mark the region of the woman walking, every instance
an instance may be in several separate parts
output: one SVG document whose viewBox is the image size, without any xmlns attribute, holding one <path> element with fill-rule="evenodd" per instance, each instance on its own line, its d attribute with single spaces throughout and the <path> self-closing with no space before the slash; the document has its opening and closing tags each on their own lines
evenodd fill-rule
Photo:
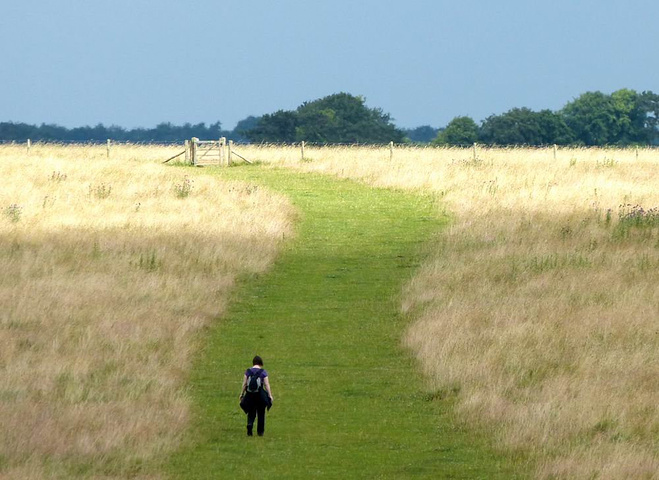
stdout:
<svg viewBox="0 0 659 480">
<path fill-rule="evenodd" d="M 265 415 L 266 409 L 272 406 L 273 399 L 267 371 L 263 367 L 263 360 L 258 355 L 253 358 L 253 366 L 245 371 L 240 398 L 240 403 L 241 407 L 247 414 L 247 435 L 252 437 L 254 421 L 258 418 L 257 425 L 257 434 L 263 437 L 265 426 Z"/>
</svg>

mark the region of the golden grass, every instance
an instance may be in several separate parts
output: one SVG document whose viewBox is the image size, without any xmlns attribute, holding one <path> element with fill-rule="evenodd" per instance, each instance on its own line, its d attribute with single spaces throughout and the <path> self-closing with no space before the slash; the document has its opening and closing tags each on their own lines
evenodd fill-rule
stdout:
<svg viewBox="0 0 659 480">
<path fill-rule="evenodd" d="M 174 154 L 180 148 L 113 146 L 111 159 L 107 160 L 105 147 L 36 145 L 28 156 L 23 146 L 0 146 L 0 346 L 0 476 L 11 478 L 40 478 L 80 471 L 100 472 L 121 478 L 140 471 L 140 466 L 174 449 L 188 420 L 189 402 L 184 387 L 200 330 L 222 314 L 237 274 L 262 271 L 272 262 L 284 234 L 291 231 L 291 209 L 285 199 L 241 183 L 223 183 L 212 177 L 195 175 L 196 170 L 171 169 L 154 163 Z"/>
<path fill-rule="evenodd" d="M 406 289 L 403 309 L 416 315 L 404 342 L 416 353 L 430 381 L 430 388 L 444 395 L 455 395 L 462 420 L 489 430 L 504 449 L 532 458 L 536 478 L 659 478 L 659 408 L 659 245 L 659 218 L 646 210 L 659 206 L 659 190 L 655 181 L 659 167 L 659 150 L 558 149 L 555 160 L 553 149 L 479 149 L 475 157 L 471 149 L 397 149 L 391 160 L 388 148 L 306 148 L 304 163 L 297 148 L 275 150 L 242 147 L 242 155 L 278 165 L 354 178 L 379 186 L 420 189 L 434 192 L 454 220 L 440 238 L 432 256 Z M 644 207 L 639 226 L 620 218 L 631 211 L 627 204 Z"/>
<path fill-rule="evenodd" d="M 559 149 L 555 160 L 552 149 L 483 149 L 475 157 L 470 149 L 397 149 L 390 160 L 388 148 L 306 148 L 302 163 L 299 149 L 237 146 L 236 151 L 251 160 L 360 179 L 374 185 L 434 191 L 454 221 L 438 240 L 434 254 L 406 289 L 402 308 L 416 317 L 404 341 L 417 355 L 433 390 L 455 397 L 463 421 L 489 429 L 504 448 L 533 458 L 536 478 L 658 478 L 659 315 L 659 232 L 652 220 L 639 227 L 620 222 L 621 204 L 659 207 L 654 178 L 659 167 L 659 151 Z M 0 271 L 0 377 L 0 474 L 8 478 L 40 478 L 82 463 L 101 464 L 120 477 L 175 447 L 188 416 L 188 401 L 182 388 L 199 330 L 220 314 L 237 273 L 263 270 L 273 258 L 282 232 L 290 230 L 290 209 L 283 200 L 251 187 L 194 175 L 194 170 L 166 169 L 152 163 L 177 153 L 179 147 L 114 147 L 108 162 L 104 147 L 34 147 L 28 158 L 23 147 L 0 147 Z M 192 182 L 191 195 L 178 198 L 176 188 L 185 190 L 185 174 Z"/>
</svg>

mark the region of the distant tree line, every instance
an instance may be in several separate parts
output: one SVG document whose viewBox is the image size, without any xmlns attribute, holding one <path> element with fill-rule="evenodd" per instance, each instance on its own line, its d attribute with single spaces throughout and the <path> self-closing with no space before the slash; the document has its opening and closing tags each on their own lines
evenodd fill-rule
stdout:
<svg viewBox="0 0 659 480">
<path fill-rule="evenodd" d="M 250 116 L 240 121 L 232 131 L 223 130 L 220 122 L 207 125 L 203 123 L 178 126 L 168 123 L 162 123 L 151 129 L 139 128 L 129 130 L 116 126 L 81 127 L 69 129 L 60 126 L 44 124 L 40 126 L 8 122 L 0 123 L 0 141 L 14 141 L 103 142 L 107 139 L 140 143 L 182 142 L 193 137 L 212 139 L 223 137 L 239 142 L 272 143 L 291 143 L 304 141 L 319 144 L 343 144 L 431 143 L 437 145 L 464 146 L 476 143 L 501 146 L 518 145 L 538 146 L 547 145 L 579 145 L 588 146 L 650 144 L 659 145 L 659 96 L 650 91 L 638 92 L 628 89 L 622 89 L 609 94 L 598 92 L 586 92 L 567 104 L 559 111 L 544 110 L 534 111 L 528 108 L 514 108 L 502 114 L 489 116 L 479 124 L 468 116 L 455 117 L 443 130 L 427 126 L 404 130 L 397 128 L 389 115 L 378 108 L 368 108 L 363 97 L 340 93 L 304 103 L 295 110 L 282 110 L 259 117 Z"/>
<path fill-rule="evenodd" d="M 82 143 L 93 142 L 104 142 L 108 139 L 121 142 L 144 143 L 165 143 L 182 142 L 193 137 L 204 139 L 216 139 L 223 137 L 239 142 L 246 142 L 246 138 L 242 132 L 251 128 L 259 121 L 256 117 L 248 117 L 237 124 L 235 129 L 230 131 L 222 130 L 220 121 L 209 125 L 204 123 L 194 124 L 187 123 L 179 126 L 168 123 L 160 123 L 154 128 L 137 128 L 128 130 L 118 126 L 106 126 L 102 125 L 79 127 L 69 129 L 58 125 L 43 124 L 39 126 L 24 123 L 0 122 L 0 141 L 9 142 L 24 142 L 28 139 L 35 141 Z"/>
<path fill-rule="evenodd" d="M 518 145 L 540 146 L 545 144 L 594 146 L 615 145 L 622 146 L 638 144 L 649 145 L 659 144 L 659 95 L 649 91 L 638 93 L 633 90 L 621 89 L 609 95 L 599 92 L 587 92 L 570 102 L 557 112 L 549 110 L 534 111 L 527 108 L 515 108 L 503 114 L 490 116 L 479 125 L 471 117 L 462 116 L 454 118 L 437 136 L 432 142 L 437 145 L 463 146 L 478 143 L 503 146 Z"/>
<path fill-rule="evenodd" d="M 357 143 L 373 144 L 394 142 L 399 143 L 406 141 L 406 134 L 393 124 L 389 115 L 376 108 L 368 108 L 363 97 L 342 93 L 338 93 L 310 102 L 306 102 L 294 111 L 279 111 L 259 117 L 250 116 L 240 121 L 232 131 L 223 131 L 220 121 L 209 125 L 203 123 L 178 126 L 168 123 L 162 123 L 151 129 L 138 128 L 129 130 L 116 126 L 107 127 L 101 124 L 94 127 L 87 126 L 69 129 L 61 126 L 44 124 L 39 126 L 8 122 L 0 123 L 0 141 L 11 142 L 23 142 L 29 139 L 33 141 L 84 142 L 104 142 L 108 139 L 119 141 L 142 143 L 182 142 L 193 137 L 204 139 L 213 139 L 223 137 L 238 142 L 275 143 L 290 143 L 303 141 L 320 144 Z M 430 141 L 437 134 L 435 130 L 433 137 L 425 140 Z"/>
</svg>

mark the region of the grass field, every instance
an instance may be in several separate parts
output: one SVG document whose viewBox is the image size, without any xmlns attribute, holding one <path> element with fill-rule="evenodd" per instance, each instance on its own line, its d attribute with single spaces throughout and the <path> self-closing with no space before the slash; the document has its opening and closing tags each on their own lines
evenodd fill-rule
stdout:
<svg viewBox="0 0 659 480">
<path fill-rule="evenodd" d="M 659 192 L 656 188 L 659 152 L 645 149 L 521 149 L 396 149 L 392 159 L 388 148 L 306 148 L 303 160 L 297 148 L 239 147 L 241 155 L 264 164 L 358 180 L 366 185 L 409 190 L 407 194 L 257 166 L 222 170 L 170 168 L 153 164 L 176 153 L 177 148 L 115 146 L 109 162 L 102 147 L 34 147 L 29 158 L 20 146 L 0 148 L 0 270 L 0 345 L 0 423 L 0 474 L 3 478 L 192 476 L 221 458 L 227 478 L 245 475 L 244 451 L 249 445 L 281 475 L 311 466 L 317 476 L 400 478 L 451 475 L 457 478 L 499 478 L 528 474 L 537 478 L 659 479 L 659 353 L 657 277 L 659 262 Z M 241 373 L 258 347 L 271 373 L 276 402 L 263 443 L 247 444 L 237 403 Z M 355 381 L 363 366 L 380 370 L 388 385 L 383 389 L 378 377 Z M 317 411 L 299 399 L 313 390 L 326 392 Z M 369 430 L 355 421 L 371 410 L 382 422 Z M 253 339 L 250 321 L 264 330 L 263 338 Z M 419 250 L 434 231 L 441 233 L 427 250 Z M 242 276 L 241 289 L 233 291 L 236 277 Z M 442 229 L 436 218 L 449 219 Z"/>
<path fill-rule="evenodd" d="M 171 467 L 171 478 L 253 478 L 255 471 L 272 478 L 518 478 L 512 460 L 494 452 L 487 436 L 474 434 L 452 418 L 452 401 L 432 395 L 401 340 L 410 318 L 400 313 L 402 287 L 422 261 L 423 248 L 441 226 L 432 197 L 379 189 L 324 177 L 251 167 L 216 170 L 222 178 L 255 181 L 290 197 L 299 214 L 298 234 L 267 274 L 249 280 L 239 292 L 225 319 L 214 328 L 197 366 L 191 383 L 198 408 L 188 447 L 175 457 Z M 268 417 L 265 439 L 245 437 L 245 417 L 236 405 L 243 372 L 256 352 L 263 356 L 275 397 L 275 405 Z"/>
<path fill-rule="evenodd" d="M 189 399 L 186 389 L 190 361 L 200 342 L 199 331 L 223 313 L 237 275 L 263 271 L 271 263 L 285 235 L 291 232 L 292 212 L 286 199 L 243 184 L 221 182 L 217 177 L 189 177 L 186 171 L 151 164 L 149 158 L 168 158 L 169 149 L 138 147 L 115 147 L 112 160 L 105 159 L 105 148 L 37 145 L 28 157 L 23 147 L 11 146 L 0 147 L 0 323 L 0 478 L 128 477 L 144 471 L 147 465 L 176 448 L 189 420 Z"/>
<path fill-rule="evenodd" d="M 465 421 L 485 427 L 510 451 L 526 453 L 537 461 L 537 478 L 659 478 L 659 411 L 656 400 L 659 396 L 659 300 L 657 286 L 659 263 L 659 191 L 656 187 L 659 151 L 648 149 L 545 149 L 478 149 L 475 156 L 472 149 L 398 149 L 390 159 L 389 149 L 306 148 L 304 162 L 296 150 L 270 152 L 256 149 L 244 153 L 267 163 L 361 180 L 368 184 L 434 192 L 453 219 L 430 259 L 408 287 L 402 308 L 418 318 L 405 336 L 438 390 L 456 392 L 457 411 Z"/>
</svg>

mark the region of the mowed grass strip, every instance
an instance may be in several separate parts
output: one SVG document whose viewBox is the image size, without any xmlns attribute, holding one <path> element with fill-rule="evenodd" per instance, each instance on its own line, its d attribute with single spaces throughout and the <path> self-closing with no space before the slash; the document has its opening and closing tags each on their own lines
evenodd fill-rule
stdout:
<svg viewBox="0 0 659 480">
<path fill-rule="evenodd" d="M 401 336 L 408 321 L 400 312 L 400 291 L 421 261 L 424 246 L 442 226 L 430 197 L 366 186 L 329 177 L 254 167 L 240 167 L 212 171 L 224 178 L 248 181 L 287 194 L 299 211 L 299 229 L 269 273 L 243 280 L 227 316 L 207 331 L 207 339 L 190 383 L 195 405 L 195 420 L 185 447 L 169 462 L 167 473 L 174 478 L 326 478 L 515 478 L 516 474 L 510 460 L 494 454 L 485 438 L 458 427 L 451 417 L 451 401 L 428 394 L 410 354 L 401 347 Z M 271 379 L 276 404 L 267 416 L 265 438 L 245 437 L 245 417 L 237 405 L 242 375 L 256 353 L 262 356 Z"/>
</svg>

